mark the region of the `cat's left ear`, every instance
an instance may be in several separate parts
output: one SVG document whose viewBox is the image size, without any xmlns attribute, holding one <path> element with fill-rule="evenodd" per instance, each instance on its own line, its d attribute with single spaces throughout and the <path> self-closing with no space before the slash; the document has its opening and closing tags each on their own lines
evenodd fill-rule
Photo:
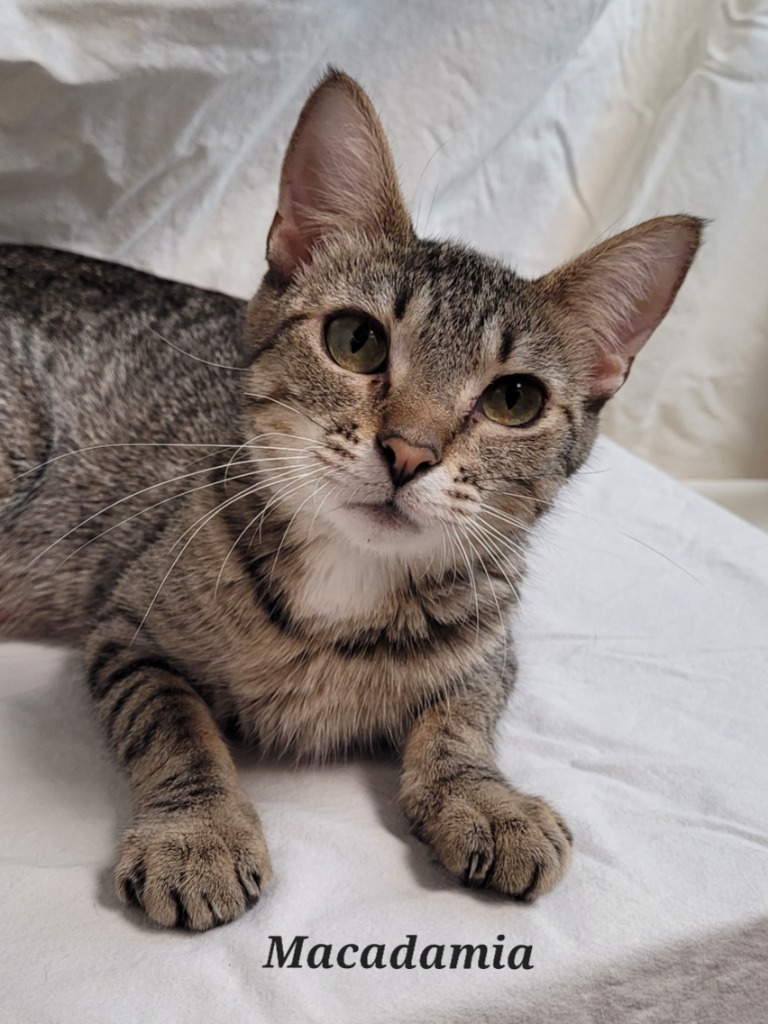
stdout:
<svg viewBox="0 0 768 1024">
<path fill-rule="evenodd" d="M 289 280 L 301 266 L 311 261 L 313 252 L 323 239 L 345 233 L 410 237 L 413 231 L 410 219 L 402 199 L 390 150 L 382 126 L 367 96 L 354 80 L 340 72 L 331 69 L 306 102 L 290 141 L 282 168 L 277 212 L 268 236 L 267 257 L 271 269 Z"/>
<path fill-rule="evenodd" d="M 610 398 L 625 381 L 634 358 L 667 313 L 699 247 L 704 221 L 693 217 L 681 215 L 657 218 L 643 223 L 608 240 L 542 278 L 537 284 L 554 301 L 565 322 L 566 329 L 589 362 L 590 398 L 599 402 Z"/>
</svg>

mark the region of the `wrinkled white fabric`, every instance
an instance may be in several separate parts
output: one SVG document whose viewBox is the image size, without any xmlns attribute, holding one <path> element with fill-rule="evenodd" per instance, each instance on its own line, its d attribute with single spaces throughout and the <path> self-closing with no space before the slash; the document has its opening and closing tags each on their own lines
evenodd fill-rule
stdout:
<svg viewBox="0 0 768 1024">
<path fill-rule="evenodd" d="M 90 253 L 245 296 L 251 294 L 262 272 L 265 237 L 274 209 L 280 158 L 301 103 L 329 61 L 361 79 L 381 111 L 419 228 L 430 234 L 455 236 L 504 258 L 527 275 L 543 272 L 615 230 L 656 214 L 686 211 L 712 219 L 705 248 L 668 319 L 643 354 L 621 396 L 606 410 L 605 425 L 612 437 L 680 478 L 768 478 L 768 248 L 768 3 L 764 0 L 489 0 L 469 5 L 461 0 L 272 3 L 237 0 L 6 0 L 0 7 L 0 239 L 42 242 Z"/>
<path fill-rule="evenodd" d="M 65 664 L 60 653 L 17 645 L 0 646 L 0 893 L 0 1020 L 5 1024 L 129 1024 L 144 1020 L 270 1024 L 432 1024 L 587 1024 L 598 1021 L 717 1024 L 760 1024 L 768 1002 L 768 779 L 764 737 L 768 698 L 768 537 L 610 445 L 603 445 L 537 540 L 518 628 L 521 667 L 519 682 L 499 731 L 500 764 L 523 789 L 546 796 L 564 813 L 575 834 L 574 866 L 558 888 L 531 907 L 462 889 L 446 876 L 408 831 L 396 804 L 397 765 L 366 758 L 324 768 L 303 768 L 239 758 L 243 786 L 260 811 L 276 868 L 276 879 L 258 907 L 236 923 L 201 936 L 156 930 L 118 908 L 109 881 L 116 837 L 129 812 L 126 788 L 110 765 L 81 693 L 77 663 Z M 402 943 L 410 933 L 427 943 L 531 944 L 533 970 L 266 968 L 270 935 L 334 944 Z"/>
</svg>

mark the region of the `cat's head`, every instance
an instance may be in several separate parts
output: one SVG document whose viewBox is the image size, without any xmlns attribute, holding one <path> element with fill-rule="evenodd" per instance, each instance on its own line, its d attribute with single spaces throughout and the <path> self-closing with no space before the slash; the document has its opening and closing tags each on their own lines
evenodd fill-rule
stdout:
<svg viewBox="0 0 768 1024">
<path fill-rule="evenodd" d="M 688 216 L 660 217 L 618 235 L 536 281 L 525 281 L 501 263 L 463 246 L 417 239 L 402 200 L 389 147 L 376 114 L 362 89 L 347 76 L 331 71 L 308 100 L 293 135 L 283 165 L 278 204 L 267 247 L 269 271 L 249 310 L 249 337 L 254 356 L 247 386 L 247 428 L 272 507 L 282 518 L 388 557 L 460 559 L 461 550 L 503 550 L 508 537 L 532 522 L 549 503 L 564 480 L 584 462 L 595 436 L 599 410 L 624 382 L 633 359 L 668 310 L 698 248 L 702 222 Z"/>
</svg>

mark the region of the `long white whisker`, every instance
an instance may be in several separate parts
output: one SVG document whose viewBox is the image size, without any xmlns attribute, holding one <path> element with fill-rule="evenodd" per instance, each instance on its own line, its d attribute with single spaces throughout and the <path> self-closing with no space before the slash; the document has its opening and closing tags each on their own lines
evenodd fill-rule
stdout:
<svg viewBox="0 0 768 1024">
<path fill-rule="evenodd" d="M 77 547 L 56 566 L 56 572 L 71 559 L 91 544 L 107 535 L 113 531 L 153 509 L 193 493 L 201 491 L 216 486 L 220 481 L 214 480 L 201 485 L 189 488 L 148 505 L 104 530 Z M 230 478 L 231 480 L 244 479 L 258 475 L 254 469 Z"/>
<path fill-rule="evenodd" d="M 301 503 L 294 512 L 286 528 L 283 532 L 281 539 L 274 557 L 269 579 L 269 584 L 271 585 L 278 560 L 288 533 L 300 511 L 309 501 L 316 497 L 318 491 L 318 487 L 323 487 L 328 486 L 322 482 L 330 473 L 326 473 L 315 485 L 314 489 Z"/>
<path fill-rule="evenodd" d="M 277 405 L 282 407 L 301 416 L 317 426 L 325 432 L 327 428 L 325 426 L 314 419 L 307 413 L 301 409 L 281 401 L 271 396 L 249 392 L 243 392 L 245 396 L 272 402 Z"/>
<path fill-rule="evenodd" d="M 484 539 L 485 550 L 495 555 L 494 563 L 497 569 L 503 576 L 515 597 L 519 596 L 516 586 L 507 573 L 508 562 L 510 558 L 510 552 L 504 550 L 504 546 L 509 547 L 509 540 L 492 527 L 477 520 L 470 525 L 478 532 L 478 536 Z M 512 548 L 513 555 L 519 555 L 518 549 Z"/>
<path fill-rule="evenodd" d="M 263 483 L 245 488 L 242 492 L 222 502 L 215 508 L 202 516 L 177 539 L 170 551 L 192 530 L 194 531 L 176 556 L 160 583 L 133 637 L 129 646 L 133 644 L 156 602 L 161 592 L 163 587 L 186 550 L 200 532 L 215 516 L 235 502 L 251 495 L 269 484 Z"/>
<path fill-rule="evenodd" d="M 196 476 L 211 472 L 217 468 L 223 468 L 223 466 L 216 467 L 206 467 L 152 484 L 115 501 L 92 514 L 51 543 L 34 557 L 27 567 L 27 571 L 41 558 L 61 542 L 93 520 L 121 504 L 152 490 Z M 144 511 L 157 506 L 150 504 Z M 247 464 L 251 460 L 243 460 L 240 464 Z"/>
<path fill-rule="evenodd" d="M 504 645 L 502 669 L 502 676 L 506 669 L 508 648 L 507 639 L 507 630 L 505 620 L 503 616 L 494 585 L 486 567 L 484 560 L 480 554 L 479 558 L 480 564 L 486 576 L 488 583 L 496 608 L 502 633 Z M 473 536 L 482 549 L 486 551 L 492 556 L 492 552 L 479 533 L 475 528 L 475 524 L 469 522 L 465 524 L 466 530 Z"/>
<path fill-rule="evenodd" d="M 475 645 L 479 641 L 480 617 L 479 598 L 470 557 L 469 557 L 459 536 L 457 530 L 454 530 L 454 537 L 465 561 L 469 577 L 475 604 L 476 618 L 476 628 Z"/>
<path fill-rule="evenodd" d="M 521 557 L 525 557 L 526 553 L 525 547 L 514 537 L 508 535 L 500 530 L 493 524 L 482 520 L 483 511 L 480 515 L 477 521 L 476 519 L 477 524 L 482 526 L 486 533 L 495 538 L 496 542 L 514 552 Z"/>
<path fill-rule="evenodd" d="M 226 566 L 241 540 L 245 535 L 255 524 L 258 520 L 263 518 L 269 507 L 275 500 L 274 495 L 263 509 L 247 523 L 229 549 L 223 561 L 219 571 L 214 589 L 214 595 L 217 595 Z M 264 482 L 263 488 L 272 487 L 277 483 L 285 484 L 277 493 L 281 495 L 296 482 L 302 487 L 306 479 L 317 473 L 322 471 L 322 467 L 314 467 L 296 476 L 274 478 Z"/>
<path fill-rule="evenodd" d="M 308 533 L 307 542 L 309 543 L 312 538 L 312 534 L 317 517 L 323 506 L 330 496 L 338 490 L 340 485 L 335 486 L 325 496 L 316 508 L 311 521 Z"/>
<path fill-rule="evenodd" d="M 20 474 L 19 479 L 32 474 L 64 458 L 71 456 L 109 448 L 138 447 L 189 448 L 198 449 L 202 448 L 223 449 L 231 450 L 236 445 L 230 444 L 220 444 L 173 442 L 114 442 L 110 443 L 102 443 L 68 451 L 53 457 Z"/>
<path fill-rule="evenodd" d="M 222 369 L 239 372 L 246 372 L 249 367 L 239 367 L 213 362 L 202 358 L 179 347 L 165 337 L 149 325 L 146 325 L 146 329 L 170 347 L 181 354 L 196 361 L 212 367 Z"/>
<path fill-rule="evenodd" d="M 321 443 L 319 446 L 315 440 L 298 435 L 289 434 L 277 431 L 268 431 L 257 435 L 245 442 L 234 451 L 230 461 L 238 458 L 241 451 L 247 448 L 259 447 L 264 450 L 271 446 L 255 446 L 253 442 L 272 436 L 288 437 L 292 439 L 308 441 L 313 446 L 310 450 L 305 446 L 287 446 L 279 448 L 272 446 L 276 450 L 291 450 L 299 453 L 311 450 L 318 451 L 327 446 Z M 226 480 L 228 474 L 228 469 L 224 475 Z"/>
<path fill-rule="evenodd" d="M 300 490 L 307 478 L 322 471 L 322 467 L 316 467 L 306 473 L 304 477 L 299 479 L 297 486 L 293 487 L 290 491 L 286 492 L 286 487 L 283 488 L 270 498 L 259 515 L 252 521 L 255 525 L 256 521 L 261 520 L 259 527 L 259 539 L 261 540 L 263 526 L 270 508 L 276 504 L 281 502 L 288 494 L 292 493 L 296 490 Z M 294 483 L 294 481 L 288 481 L 288 486 Z"/>
<path fill-rule="evenodd" d="M 163 587 L 186 550 L 190 544 L 204 527 L 219 513 L 235 502 L 248 496 L 256 489 L 257 485 L 253 487 L 245 488 L 242 492 L 220 503 L 213 511 L 209 511 L 197 519 L 182 535 L 174 544 L 171 549 L 177 545 L 182 538 L 192 531 L 191 535 L 174 559 L 171 565 L 163 577 L 149 605 L 136 630 L 129 646 L 133 645 L 152 610 L 161 592 Z"/>
</svg>

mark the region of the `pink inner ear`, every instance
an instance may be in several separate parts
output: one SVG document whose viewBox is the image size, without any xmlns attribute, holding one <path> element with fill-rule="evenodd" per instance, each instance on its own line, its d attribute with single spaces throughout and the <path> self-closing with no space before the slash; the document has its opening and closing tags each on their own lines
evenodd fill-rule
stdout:
<svg viewBox="0 0 768 1024">
<path fill-rule="evenodd" d="M 275 216 L 268 237 L 267 247 L 271 259 L 286 277 L 291 275 L 298 266 L 309 261 L 311 249 L 314 240 L 298 230 L 293 222 L 286 223 L 279 212 Z"/>
<path fill-rule="evenodd" d="M 288 278 L 311 259 L 313 251 L 322 238 L 339 232 L 403 226 L 410 223 L 401 200 L 386 140 L 373 110 L 357 86 L 332 77 L 318 88 L 305 107 L 288 148 L 282 171 L 277 215 L 268 240 L 268 259 Z"/>
<path fill-rule="evenodd" d="M 624 383 L 634 358 L 667 313 L 682 282 L 698 245 L 701 225 L 694 217 L 661 217 L 629 230 L 591 251 L 571 265 L 573 275 L 568 287 L 572 300 L 587 320 L 599 339 L 591 372 L 593 396 L 608 398 Z"/>
<path fill-rule="evenodd" d="M 628 375 L 632 359 L 620 355 L 603 353 L 593 365 L 591 376 L 593 384 L 593 393 L 595 397 L 614 394 L 624 383 Z"/>
</svg>

